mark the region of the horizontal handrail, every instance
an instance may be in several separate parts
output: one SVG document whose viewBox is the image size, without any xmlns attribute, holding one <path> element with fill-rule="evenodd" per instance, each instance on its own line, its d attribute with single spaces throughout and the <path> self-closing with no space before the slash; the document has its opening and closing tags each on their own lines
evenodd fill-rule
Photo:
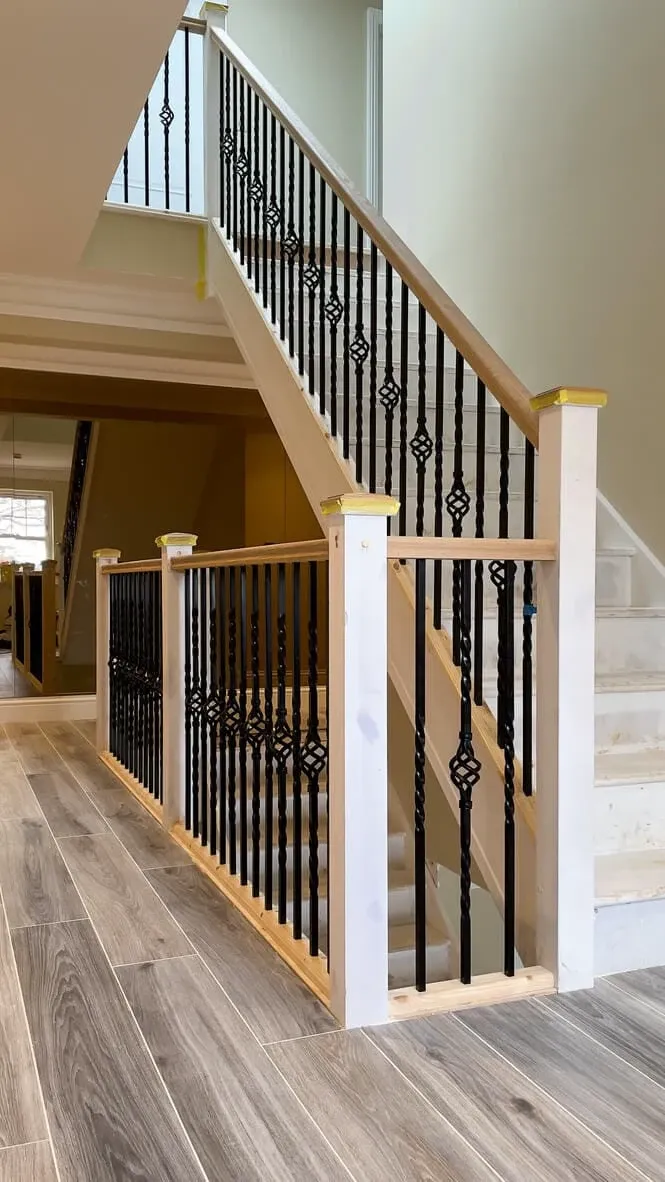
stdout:
<svg viewBox="0 0 665 1182">
<path fill-rule="evenodd" d="M 304 561 L 323 561 L 328 558 L 329 548 L 327 539 L 271 545 L 215 552 L 200 552 L 171 559 L 170 566 L 171 570 L 182 570 L 221 567 L 236 567 L 256 565 L 288 564 Z"/>
<path fill-rule="evenodd" d="M 305 125 L 226 33 L 213 27 L 209 34 L 304 153 L 346 208 L 397 272 L 430 315 L 527 438 L 538 447 L 538 419 L 530 404 L 531 393 L 490 346 L 420 261 L 369 201 L 363 197 Z"/>
<path fill-rule="evenodd" d="M 159 571 L 161 568 L 161 562 L 158 558 L 153 560 L 138 560 L 102 566 L 101 570 L 103 575 L 134 573 L 143 573 Z"/>
<path fill-rule="evenodd" d="M 554 561 L 557 557 L 557 546 L 554 541 L 538 539 L 497 539 L 409 537 L 394 536 L 388 539 L 388 558 L 401 561 L 414 559 L 500 561 Z"/>
<path fill-rule="evenodd" d="M 193 17 L 184 16 L 178 26 L 179 30 L 186 30 L 201 35 L 205 34 L 207 26 L 205 19 Z"/>
</svg>

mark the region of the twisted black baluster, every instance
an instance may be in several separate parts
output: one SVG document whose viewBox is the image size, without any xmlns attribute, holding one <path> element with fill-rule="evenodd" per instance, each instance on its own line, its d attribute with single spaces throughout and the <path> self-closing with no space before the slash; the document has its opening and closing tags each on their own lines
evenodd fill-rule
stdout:
<svg viewBox="0 0 665 1182">
<path fill-rule="evenodd" d="M 219 822 L 220 829 L 219 844 L 220 863 L 225 866 L 227 860 L 227 852 L 228 780 L 227 739 L 227 710 L 228 706 L 227 687 L 227 623 L 228 625 L 226 571 L 222 568 L 217 571 L 217 597 L 219 605 L 218 616 L 219 648 L 219 700 L 220 704 L 219 731 Z"/>
<path fill-rule="evenodd" d="M 400 400 L 400 389 L 394 377 L 393 356 L 393 269 L 391 264 L 386 261 L 386 269 L 385 288 L 386 296 L 385 319 L 385 369 L 384 380 L 379 392 L 379 398 L 385 412 L 385 493 L 391 496 L 393 489 L 393 468 L 392 459 L 394 414 Z M 392 520 L 388 518 L 388 532 L 391 532 Z"/>
<path fill-rule="evenodd" d="M 370 347 L 364 332 L 364 237 L 362 229 L 358 225 L 357 232 L 356 297 L 356 322 L 354 339 L 350 348 L 350 354 L 355 366 L 356 387 L 355 391 L 356 407 L 355 472 L 357 482 L 362 485 L 363 477 L 363 440 L 364 418 L 364 367 L 370 352 Z"/>
<path fill-rule="evenodd" d="M 279 201 L 280 215 L 279 227 L 280 235 L 280 309 L 279 314 L 280 338 L 283 342 L 286 337 L 286 268 L 287 254 L 285 250 L 285 225 L 286 202 L 285 193 L 286 171 L 285 134 L 284 127 L 280 125 L 280 170 L 279 174 L 280 184 L 280 197 Z"/>
<path fill-rule="evenodd" d="M 234 133 L 231 122 L 231 64 L 222 56 L 222 62 L 224 66 L 225 116 L 225 128 L 223 142 L 223 152 L 225 160 L 226 206 L 225 226 L 227 241 L 231 236 L 232 214 L 232 201 L 231 197 L 232 185 L 233 166 L 235 147 Z"/>
<path fill-rule="evenodd" d="M 377 248 L 372 241 L 370 252 L 370 366 L 369 389 L 369 491 L 375 494 L 377 485 L 377 359 L 378 333 L 378 255 Z"/>
<path fill-rule="evenodd" d="M 224 230 L 226 219 L 225 190 L 225 154 L 224 149 L 225 129 L 224 92 L 225 59 L 220 49 L 218 61 L 219 95 L 219 142 L 218 146 L 219 158 L 219 189 L 220 227 Z"/>
<path fill-rule="evenodd" d="M 427 465 L 434 451 L 434 444 L 428 430 L 427 415 L 427 378 L 426 345 L 427 314 L 425 308 L 419 303 L 418 334 L 418 407 L 416 432 L 410 443 L 410 448 L 416 463 L 417 475 L 416 506 L 416 533 L 419 537 L 424 535 L 425 497 L 425 486 Z"/>
<path fill-rule="evenodd" d="M 481 765 L 475 756 L 472 739 L 472 683 L 471 679 L 472 659 L 471 624 L 471 561 L 463 560 L 460 565 L 460 729 L 458 750 L 449 765 L 452 782 L 459 794 L 460 820 L 460 979 L 463 984 L 471 984 L 471 815 L 473 791 L 480 778 Z"/>
<path fill-rule="evenodd" d="M 262 231 L 261 216 L 264 199 L 264 184 L 260 164 L 260 104 L 259 95 L 254 95 L 254 125 L 253 129 L 254 141 L 253 161 L 254 165 L 253 179 L 249 189 L 249 193 L 254 209 L 254 284 L 255 292 L 259 294 L 261 283 L 261 275 L 260 266 Z"/>
<path fill-rule="evenodd" d="M 266 910 L 272 910 L 273 882 L 273 691 L 273 624 L 272 593 L 272 570 L 269 564 L 264 567 L 265 656 L 264 704 L 265 724 L 265 773 L 264 872 L 264 899 Z"/>
<path fill-rule="evenodd" d="M 193 740 L 192 763 L 192 830 L 194 838 L 198 838 L 200 829 L 200 762 L 201 700 L 200 675 L 199 626 L 200 597 L 199 592 L 199 570 L 195 568 L 192 574 L 191 603 L 192 617 L 192 722 Z"/>
<path fill-rule="evenodd" d="M 287 917 L 287 778 L 288 762 L 292 753 L 292 733 L 288 721 L 286 698 L 287 623 L 286 618 L 286 569 L 283 563 L 278 565 L 277 646 L 277 704 L 272 748 L 277 769 L 278 791 L 278 919 L 281 924 L 286 923 Z"/>
<path fill-rule="evenodd" d="M 217 779 L 217 751 L 220 708 L 218 674 L 217 629 L 217 617 L 218 609 L 216 579 L 216 570 L 212 568 L 204 573 L 208 580 L 208 590 L 209 618 L 208 622 L 209 642 L 209 695 L 208 704 L 210 768 L 209 807 L 210 824 L 209 831 L 209 847 L 211 855 L 215 856 L 217 852 L 217 836 L 218 832 L 217 813 L 218 784 Z"/>
<path fill-rule="evenodd" d="M 161 572 L 155 576 L 158 608 L 156 625 L 157 651 L 158 694 L 157 715 L 157 741 L 156 746 L 158 763 L 157 772 L 157 780 L 159 787 L 159 799 L 163 804 L 163 665 L 162 630 L 161 625 L 162 613 Z"/>
<path fill-rule="evenodd" d="M 301 377 L 305 375 L 305 337 L 304 314 L 304 294 L 305 290 L 304 271 L 305 239 L 305 158 L 303 150 L 299 148 L 298 187 L 298 342 L 298 371 Z"/>
<path fill-rule="evenodd" d="M 268 235 L 269 231 L 267 189 L 268 183 L 268 110 L 264 103 L 262 126 L 263 133 L 262 148 L 263 174 L 264 182 L 262 198 L 262 292 L 264 309 L 268 308 L 269 295 L 268 290 Z"/>
<path fill-rule="evenodd" d="M 337 435 L 337 393 L 338 371 L 337 348 L 338 327 L 343 314 L 343 307 L 339 298 L 338 279 L 338 198 L 336 194 L 332 192 L 331 199 L 331 245 L 330 249 L 331 267 L 331 277 L 330 294 L 325 307 L 325 315 L 330 327 L 330 418 L 331 434 L 334 439 Z"/>
<path fill-rule="evenodd" d="M 507 560 L 504 565 L 505 601 L 505 653 L 503 737 L 504 759 L 504 872 L 505 876 L 504 891 L 504 971 L 507 976 L 514 976 L 515 970 L 515 803 L 514 724 L 514 588 L 516 564 Z"/>
<path fill-rule="evenodd" d="M 135 775 L 139 783 L 145 786 L 144 767 L 145 735 L 144 731 L 145 721 L 145 695 L 147 687 L 146 651 L 145 646 L 146 635 L 145 590 L 145 574 L 138 571 L 136 580 L 137 590 L 137 614 L 138 618 L 137 635 L 137 662 L 138 720 L 135 768 Z"/>
<path fill-rule="evenodd" d="M 401 297 L 401 327 L 400 392 L 399 476 L 399 493 L 400 499 L 399 522 L 399 531 L 402 536 L 407 534 L 408 465 L 408 404 L 409 382 L 409 290 L 406 283 L 402 280 Z"/>
<path fill-rule="evenodd" d="M 504 746 L 505 698 L 506 675 L 505 670 L 506 648 L 508 641 L 506 634 L 506 591 L 504 570 L 496 562 L 489 570 L 493 570 L 492 581 L 497 590 L 498 671 L 497 682 L 498 697 L 497 704 L 497 741 L 499 746 Z M 509 526 L 510 420 L 506 411 L 501 407 L 500 414 L 500 465 L 499 488 L 499 538 L 508 538 Z"/>
<path fill-rule="evenodd" d="M 184 59 L 185 81 L 184 112 L 184 135 L 185 157 L 185 204 L 186 212 L 190 213 L 191 201 L 191 171 L 190 148 L 190 38 L 189 29 L 184 30 Z"/>
<path fill-rule="evenodd" d="M 484 532 L 486 410 L 486 389 L 484 383 L 478 378 L 477 385 L 476 428 L 476 487 L 475 532 L 476 538 L 483 538 Z M 484 563 L 478 559 L 475 564 L 474 638 L 474 700 L 478 706 L 483 704 L 483 670 L 484 648 L 483 642 L 484 620 Z"/>
<path fill-rule="evenodd" d="M 164 92 L 163 105 L 159 115 L 162 123 L 164 136 L 164 167 L 165 189 L 165 209 L 170 210 L 170 128 L 174 119 L 174 113 L 170 105 L 169 92 L 170 68 L 168 51 L 164 61 Z"/>
<path fill-rule="evenodd" d="M 254 241 L 253 230 L 253 199 L 252 195 L 253 177 L 253 144 L 254 140 L 253 121 L 253 90 L 247 81 L 246 117 L 247 121 L 246 152 L 247 158 L 246 189 L 247 242 L 247 276 L 251 283 L 253 276 Z"/>
<path fill-rule="evenodd" d="M 426 711 L 426 561 L 418 558 L 416 565 L 415 658 L 415 708 L 414 727 L 415 733 L 414 756 L 414 859 L 415 889 L 415 983 L 417 991 L 425 992 L 427 981 L 427 926 L 426 903 L 426 840 L 425 817 Z"/>
<path fill-rule="evenodd" d="M 206 642 L 205 628 L 208 621 L 207 592 L 207 572 L 204 568 L 200 573 L 200 612 L 201 634 L 200 673 L 201 722 L 201 791 L 200 810 L 201 842 L 203 846 L 207 846 L 208 836 L 209 769 L 208 762 L 208 742 L 209 730 L 207 669 L 209 654 L 209 646 Z"/>
<path fill-rule="evenodd" d="M 236 568 L 230 567 L 228 573 L 228 690 L 225 720 L 227 739 L 227 765 L 228 785 L 227 790 L 229 870 L 233 876 L 237 873 L 237 736 L 240 716 L 236 681 L 237 651 Z"/>
<path fill-rule="evenodd" d="M 443 331 L 437 327 L 436 346 L 435 439 L 434 502 L 434 537 L 443 536 L 443 491 L 444 469 L 444 425 L 445 339 Z M 442 585 L 443 565 L 441 561 L 434 561 L 434 594 L 433 613 L 434 627 L 439 631 L 442 626 Z"/>
<path fill-rule="evenodd" d="M 232 241 L 234 253 L 238 248 L 238 146 L 237 142 L 238 132 L 238 70 L 233 66 L 232 77 L 232 106 L 233 114 L 232 137 L 233 144 L 232 163 L 233 172 L 232 177 Z"/>
<path fill-rule="evenodd" d="M 344 207 L 343 286 L 343 436 L 343 457 L 348 460 L 350 453 L 350 311 L 351 289 L 350 237 L 350 212 Z"/>
<path fill-rule="evenodd" d="M 308 261 L 304 271 L 304 281 L 309 293 L 308 375 L 310 397 L 315 397 L 316 377 L 315 339 L 316 293 L 320 282 L 320 272 L 317 264 L 316 249 L 316 174 L 314 166 L 310 164 L 309 179 L 309 240 Z"/>
<path fill-rule="evenodd" d="M 277 126 L 276 117 L 272 113 L 271 118 L 270 153 L 270 201 L 267 212 L 267 219 L 270 230 L 270 308 L 271 320 L 274 325 L 277 321 L 276 280 L 277 245 L 277 229 L 281 222 L 281 211 L 277 201 Z"/>
<path fill-rule="evenodd" d="M 251 707 L 247 725 L 248 740 L 252 750 L 252 895 L 256 898 L 260 893 L 261 793 L 261 754 L 265 739 L 265 719 L 261 708 L 259 658 L 259 567 L 252 566 L 252 607 L 250 627 L 252 692 L 251 697 Z"/>
<path fill-rule="evenodd" d="M 300 245 L 295 229 L 295 147 L 293 139 L 289 136 L 288 183 L 288 224 L 286 237 L 282 243 L 282 251 L 286 254 L 288 261 L 288 343 L 290 356 L 294 358 L 295 350 L 295 261 Z"/>
<path fill-rule="evenodd" d="M 192 825 L 192 782 L 193 778 L 192 759 L 193 726 L 192 719 L 192 644 L 193 630 L 192 607 L 192 580 L 193 574 L 191 570 L 185 570 L 185 577 L 185 827 L 188 832 Z"/>
<path fill-rule="evenodd" d="M 295 939 L 302 938 L 302 810 L 301 787 L 301 565 L 296 562 L 293 567 L 293 627 L 292 631 L 293 651 L 292 729 L 293 761 L 293 934 Z"/>
<path fill-rule="evenodd" d="M 464 410 L 464 358 L 458 349 L 456 353 L 455 380 L 455 421 L 453 477 L 451 487 L 446 500 L 446 506 L 452 522 L 452 536 L 458 538 L 462 536 L 464 520 L 470 509 L 471 500 L 464 482 L 463 454 Z M 453 623 L 453 660 L 456 665 L 460 665 L 461 569 L 459 561 L 453 563 L 453 588 L 452 601 Z"/>
<path fill-rule="evenodd" d="M 326 304 L 326 187 L 325 180 L 321 177 L 320 182 L 320 242 L 319 246 L 320 256 L 319 275 L 320 273 L 319 295 L 319 412 L 324 417 L 326 412 L 326 318 L 325 314 Z"/>
<path fill-rule="evenodd" d="M 246 241 L 246 227 L 245 223 L 246 203 L 246 183 L 249 172 L 249 167 L 245 143 L 245 79 L 240 75 L 239 84 L 239 118 L 238 133 L 239 149 L 236 159 L 236 172 L 239 182 L 239 225 L 240 247 L 240 259 L 241 265 L 245 265 Z M 251 244 L 248 251 L 251 253 Z"/>
<path fill-rule="evenodd" d="M 144 187 L 145 205 L 150 207 L 150 158 L 149 149 L 150 127 L 149 102 L 147 99 L 144 106 Z"/>
<path fill-rule="evenodd" d="M 239 757 L 239 796 L 240 818 L 240 875 L 241 885 L 246 885 L 248 881 L 248 813 L 247 768 L 248 713 L 247 708 L 247 569 L 242 565 L 239 570 L 240 632 L 239 691 L 239 722 L 238 735 Z"/>
<path fill-rule="evenodd" d="M 127 205 L 129 202 L 129 159 L 128 148 L 126 147 L 123 154 L 123 170 L 124 192 L 124 200 Z"/>
<path fill-rule="evenodd" d="M 311 956 L 318 956 L 319 948 L 319 861 L 318 844 L 319 813 L 318 802 L 320 776 L 326 765 L 327 754 L 319 733 L 318 696 L 318 574 L 316 562 L 310 562 L 309 567 L 308 673 L 308 716 L 306 740 L 302 757 L 302 766 L 308 781 L 309 813 L 309 887 L 310 921 L 309 942 Z"/>
<path fill-rule="evenodd" d="M 525 795 L 530 796 L 533 791 L 533 643 L 532 638 L 533 618 L 537 612 L 533 600 L 534 586 L 532 562 L 524 562 L 523 610 L 523 790 Z M 534 538 L 535 514 L 535 450 L 531 441 L 525 440 L 525 485 L 524 536 L 528 539 Z"/>
</svg>

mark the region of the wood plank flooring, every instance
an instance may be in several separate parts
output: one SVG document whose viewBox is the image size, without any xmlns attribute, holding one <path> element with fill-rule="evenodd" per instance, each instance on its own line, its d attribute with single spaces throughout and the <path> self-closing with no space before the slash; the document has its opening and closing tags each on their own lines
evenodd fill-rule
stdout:
<svg viewBox="0 0 665 1182">
<path fill-rule="evenodd" d="M 95 756 L 90 726 L 57 723 L 0 729 L 0 1182 L 189 1182 L 197 1178 L 214 1182 L 385 1182 L 487 1182 L 665 1182 L 665 968 L 615 978 L 586 993 L 411 1021 L 366 1031 L 340 1031 L 326 1011 Z"/>
</svg>

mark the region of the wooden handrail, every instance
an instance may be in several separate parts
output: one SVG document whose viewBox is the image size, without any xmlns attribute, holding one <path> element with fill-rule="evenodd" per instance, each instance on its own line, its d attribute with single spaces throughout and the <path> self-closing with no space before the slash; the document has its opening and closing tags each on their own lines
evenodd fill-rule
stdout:
<svg viewBox="0 0 665 1182">
<path fill-rule="evenodd" d="M 388 559 L 395 560 L 434 559 L 438 560 L 521 561 L 555 561 L 557 556 L 557 546 L 554 541 L 537 539 L 448 538 L 408 537 L 395 536 L 388 539 Z"/>
<path fill-rule="evenodd" d="M 262 546 L 234 550 L 211 552 L 199 552 L 171 559 L 170 566 L 171 570 L 184 570 L 217 567 L 231 567 L 259 565 L 289 564 L 304 561 L 327 561 L 329 551 L 327 538 L 318 540 Z"/>
<path fill-rule="evenodd" d="M 187 16 L 184 16 L 178 25 L 179 30 L 186 30 L 201 35 L 205 34 L 207 27 L 205 19 Z"/>
<path fill-rule="evenodd" d="M 117 563 L 101 566 L 101 572 L 104 576 L 129 573 L 140 573 L 155 572 L 161 570 L 161 562 L 159 559 L 137 560 L 121 563 Z"/>
<path fill-rule="evenodd" d="M 538 447 L 538 418 L 530 406 L 531 393 L 490 346 L 419 260 L 381 215 L 359 192 L 305 125 L 226 33 L 218 28 L 209 28 L 210 35 L 303 152 L 332 190 L 431 316 L 527 438 Z"/>
</svg>

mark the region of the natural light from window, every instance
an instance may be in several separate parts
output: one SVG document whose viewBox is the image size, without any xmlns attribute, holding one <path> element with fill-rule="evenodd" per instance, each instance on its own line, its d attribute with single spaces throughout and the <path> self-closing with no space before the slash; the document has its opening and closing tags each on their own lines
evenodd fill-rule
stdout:
<svg viewBox="0 0 665 1182">
<path fill-rule="evenodd" d="M 48 494 L 16 493 L 1 491 L 0 496 L 0 561 L 22 564 L 31 563 L 38 567 L 51 556 L 51 500 Z"/>
</svg>

